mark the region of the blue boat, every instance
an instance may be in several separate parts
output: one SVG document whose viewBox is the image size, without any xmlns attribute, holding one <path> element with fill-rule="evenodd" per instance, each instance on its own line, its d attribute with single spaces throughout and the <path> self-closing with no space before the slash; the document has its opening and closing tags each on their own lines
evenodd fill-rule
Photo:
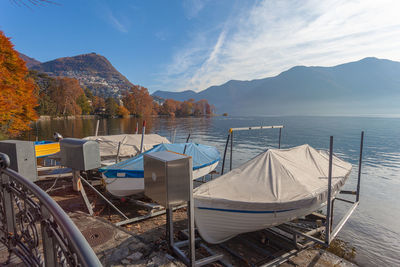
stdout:
<svg viewBox="0 0 400 267">
<path fill-rule="evenodd" d="M 193 169 L 193 179 L 201 177 L 209 173 L 215 169 L 220 159 L 220 155 L 216 147 L 193 143 L 165 144 L 164 143 L 155 146 L 155 147 L 137 156 L 113 165 L 99 169 L 105 179 L 107 191 L 111 193 L 112 195 L 120 197 L 133 195 L 144 191 L 144 179 L 143 156 L 145 154 L 162 151 L 170 151 L 187 155 L 192 157 Z"/>
</svg>

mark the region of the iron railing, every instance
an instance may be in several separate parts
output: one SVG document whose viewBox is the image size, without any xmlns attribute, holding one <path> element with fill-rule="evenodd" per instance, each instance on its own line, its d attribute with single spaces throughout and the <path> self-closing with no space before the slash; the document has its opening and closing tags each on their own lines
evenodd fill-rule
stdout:
<svg viewBox="0 0 400 267">
<path fill-rule="evenodd" d="M 26 266 L 102 266 L 96 255 L 84 237 L 69 217 L 52 198 L 35 184 L 8 168 L 10 161 L 6 154 L 0 153 L 0 242 L 7 247 L 9 252 L 8 259 L 9 261 L 14 253 Z"/>
</svg>

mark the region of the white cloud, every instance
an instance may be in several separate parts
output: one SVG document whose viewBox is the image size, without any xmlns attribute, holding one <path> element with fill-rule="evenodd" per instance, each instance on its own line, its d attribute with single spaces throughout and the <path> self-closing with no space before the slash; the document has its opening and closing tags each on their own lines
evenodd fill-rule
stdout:
<svg viewBox="0 0 400 267">
<path fill-rule="evenodd" d="M 207 0 L 184 0 L 183 3 L 183 7 L 187 18 L 190 19 L 197 17 L 206 4 Z"/>
<path fill-rule="evenodd" d="M 202 33 L 197 33 L 188 44 L 176 53 L 166 72 L 161 75 L 166 83 L 160 86 L 165 89 L 181 91 L 189 89 L 202 90 L 212 85 L 220 84 L 232 79 L 247 80 L 262 78 L 273 75 L 296 65 L 314 65 L 329 66 L 363 58 L 369 56 L 373 56 L 395 60 L 400 60 L 400 21 L 397 14 L 400 9 L 400 1 L 383 0 L 379 1 L 372 0 L 354 1 L 342 0 L 320 1 L 315 0 L 301 1 L 278 1 L 264 0 L 253 6 L 241 11 L 240 16 L 232 18 L 224 22 L 216 38 L 214 32 Z"/>
<path fill-rule="evenodd" d="M 123 33 L 128 33 L 129 29 L 129 20 L 124 16 L 120 15 L 118 16 L 115 14 L 113 12 L 109 7 L 104 6 L 103 9 L 106 21 L 112 26 L 119 31 Z"/>
</svg>

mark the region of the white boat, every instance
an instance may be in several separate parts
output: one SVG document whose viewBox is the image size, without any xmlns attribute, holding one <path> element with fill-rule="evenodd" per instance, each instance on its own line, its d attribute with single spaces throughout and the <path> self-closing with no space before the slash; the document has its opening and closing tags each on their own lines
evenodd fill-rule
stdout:
<svg viewBox="0 0 400 267">
<path fill-rule="evenodd" d="M 318 151 L 308 145 L 304 145 L 288 149 L 270 149 L 239 167 L 216 179 L 200 186 L 194 190 L 195 222 L 201 237 L 206 241 L 214 244 L 223 242 L 239 234 L 263 229 L 284 223 L 299 217 L 307 215 L 323 207 L 327 202 L 329 155 L 324 151 Z M 351 171 L 352 165 L 333 155 L 332 180 L 332 196 L 336 195 L 347 179 Z"/>
<path fill-rule="evenodd" d="M 99 142 L 100 154 L 103 163 L 107 163 L 107 159 L 111 159 L 112 164 L 115 163 L 115 159 L 117 155 L 118 151 L 118 146 L 120 146 L 119 151 L 119 158 L 130 158 L 135 156 L 140 153 L 140 148 L 141 144 L 142 136 L 141 134 L 122 134 L 118 135 L 96 136 L 89 136 L 82 139 L 87 140 L 93 140 Z M 145 134 L 143 140 L 143 152 L 148 150 L 161 143 L 169 144 L 170 143 L 168 139 L 162 136 L 155 134 Z"/>
<path fill-rule="evenodd" d="M 106 190 L 113 195 L 119 197 L 124 197 L 140 193 L 144 191 L 144 179 L 143 158 L 143 154 L 161 151 L 171 151 L 188 155 L 192 157 L 193 167 L 193 179 L 205 176 L 216 168 L 220 159 L 220 155 L 218 151 L 215 147 L 192 143 L 185 143 L 181 144 L 160 144 L 149 150 L 137 156 L 119 163 L 99 169 L 102 174 L 106 184 Z"/>
</svg>

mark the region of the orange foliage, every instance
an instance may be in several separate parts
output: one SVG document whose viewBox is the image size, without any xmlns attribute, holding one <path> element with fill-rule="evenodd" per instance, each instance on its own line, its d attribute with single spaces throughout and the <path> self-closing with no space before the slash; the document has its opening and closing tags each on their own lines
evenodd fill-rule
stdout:
<svg viewBox="0 0 400 267">
<path fill-rule="evenodd" d="M 148 92 L 147 88 L 138 85 L 134 85 L 130 90 L 126 92 L 123 98 L 123 102 L 125 106 L 129 111 L 131 114 L 140 117 L 150 115 L 152 115 L 153 111 L 153 99 Z"/>
<path fill-rule="evenodd" d="M 117 114 L 122 117 L 124 117 L 124 118 L 129 116 L 130 113 L 129 112 L 124 106 L 119 106 L 118 109 Z"/>
<path fill-rule="evenodd" d="M 195 116 L 212 115 L 214 111 L 214 107 L 209 104 L 207 100 L 203 99 L 196 102 L 193 98 L 186 101 L 182 102 L 171 99 L 166 99 L 163 104 L 159 110 L 159 114 L 167 115 L 172 116 Z"/>
<path fill-rule="evenodd" d="M 32 79 L 27 78 L 28 70 L 24 61 L 20 58 L 18 53 L 14 49 L 10 39 L 6 37 L 2 31 L 0 31 L 0 133 L 12 136 L 16 136 L 23 131 L 30 129 L 29 125 L 31 121 L 37 119 L 37 114 L 33 107 L 37 106 L 37 99 L 35 95 L 34 88 L 35 88 Z"/>
<path fill-rule="evenodd" d="M 80 106 L 76 103 L 77 99 L 83 94 L 84 94 L 83 90 L 80 85 L 78 80 L 73 78 L 61 77 L 56 79 L 56 83 L 54 88 L 51 93 L 51 98 L 56 104 L 57 113 L 64 115 L 81 115 L 81 110 Z"/>
</svg>

